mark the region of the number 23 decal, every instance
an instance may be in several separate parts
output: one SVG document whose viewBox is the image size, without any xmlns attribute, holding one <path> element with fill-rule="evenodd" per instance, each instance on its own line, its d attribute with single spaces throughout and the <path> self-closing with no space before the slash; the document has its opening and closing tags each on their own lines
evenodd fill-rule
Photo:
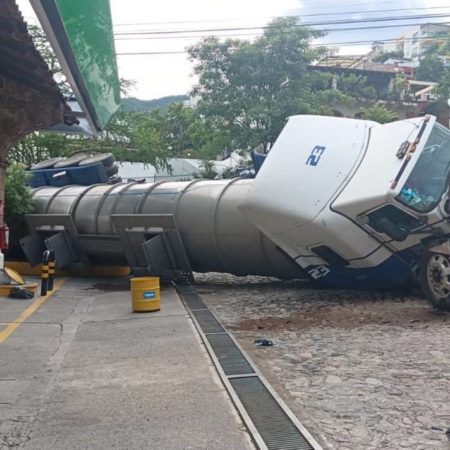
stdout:
<svg viewBox="0 0 450 450">
<path fill-rule="evenodd" d="M 318 279 L 324 277 L 330 273 L 330 269 L 324 266 L 318 266 L 308 271 L 309 275 L 314 279 Z"/>
<path fill-rule="evenodd" d="M 306 165 L 317 166 L 319 162 L 321 157 L 326 149 L 326 147 L 324 146 L 315 146 L 306 161 Z"/>
</svg>

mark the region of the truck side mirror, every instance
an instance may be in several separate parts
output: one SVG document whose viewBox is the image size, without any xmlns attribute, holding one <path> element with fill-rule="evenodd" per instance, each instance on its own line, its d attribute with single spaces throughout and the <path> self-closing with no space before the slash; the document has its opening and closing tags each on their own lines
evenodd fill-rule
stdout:
<svg viewBox="0 0 450 450">
<path fill-rule="evenodd" d="M 396 241 L 403 241 L 407 238 L 409 233 L 405 230 L 401 228 L 396 224 L 386 217 L 379 217 L 373 225 L 374 229 L 387 235 L 391 238 Z"/>
</svg>

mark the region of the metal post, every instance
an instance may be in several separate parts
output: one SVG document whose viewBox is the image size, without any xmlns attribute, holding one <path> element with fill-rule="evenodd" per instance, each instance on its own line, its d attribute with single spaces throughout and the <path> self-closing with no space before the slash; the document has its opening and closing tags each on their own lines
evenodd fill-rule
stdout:
<svg viewBox="0 0 450 450">
<path fill-rule="evenodd" d="M 41 271 L 41 296 L 47 295 L 48 285 L 49 271 L 49 267 L 50 251 L 46 250 L 43 254 L 42 266 Z"/>
<path fill-rule="evenodd" d="M 49 250 L 50 254 L 49 257 L 49 261 L 48 265 L 49 269 L 48 275 L 49 273 L 48 282 L 48 289 L 49 291 L 53 291 L 54 282 L 54 278 L 56 262 L 55 251 L 53 250 Z"/>
</svg>

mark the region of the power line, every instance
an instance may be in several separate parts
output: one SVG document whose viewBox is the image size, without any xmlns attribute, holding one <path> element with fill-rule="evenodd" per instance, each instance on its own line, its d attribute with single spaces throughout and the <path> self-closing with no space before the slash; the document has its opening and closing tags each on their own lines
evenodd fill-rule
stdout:
<svg viewBox="0 0 450 450">
<path fill-rule="evenodd" d="M 200 39 L 210 37 L 225 38 L 223 37 L 232 38 L 239 38 L 245 36 L 254 37 L 261 36 L 261 32 L 240 33 L 236 32 L 237 33 L 211 35 L 209 34 L 173 36 L 159 36 L 139 37 L 135 38 L 131 37 L 115 37 L 115 41 L 121 41 L 152 40 L 166 40 L 195 39 Z M 331 33 L 338 31 L 361 30 L 387 28 L 404 28 L 421 25 L 422 24 L 417 23 L 413 24 L 400 24 L 388 26 L 389 25 L 384 26 L 362 27 L 347 29 L 349 28 L 343 28 L 331 29 L 325 30 Z M 279 34 L 290 34 L 295 32 L 295 30 L 284 30 L 280 29 Z M 435 23 L 430 23 L 430 25 L 450 25 L 450 22 L 437 22 Z M 386 42 L 386 39 L 382 40 Z"/>
<path fill-rule="evenodd" d="M 362 23 L 388 22 L 397 21 L 425 19 L 450 17 L 450 13 L 441 13 L 439 14 L 428 14 L 418 15 L 382 17 L 360 19 L 340 20 L 330 21 L 304 22 L 297 25 L 298 27 L 313 26 L 340 25 L 346 25 Z M 281 28 L 277 25 L 265 25 L 267 26 L 247 27 L 230 27 L 218 28 L 198 29 L 176 30 L 159 30 L 151 31 L 119 32 L 113 33 L 117 36 L 142 35 L 163 35 L 201 32 L 202 33 L 236 31 L 263 30 Z"/>
<path fill-rule="evenodd" d="M 421 25 L 417 23 L 410 23 L 412 24 L 392 25 L 382 25 L 366 27 L 329 29 L 331 30 L 327 30 L 331 32 L 346 31 L 365 31 L 371 29 L 401 28 L 416 26 Z M 169 51 L 135 52 L 119 52 L 116 54 L 120 56 L 141 55 L 151 55 L 155 54 L 159 55 L 164 54 L 182 54 L 188 51 L 184 50 L 182 51 Z M 450 22 L 436 22 L 435 23 L 431 23 L 428 25 L 450 25 Z M 327 46 L 334 45 L 327 42 L 327 44 L 321 44 L 319 45 Z M 281 31 L 286 34 L 293 32 L 291 31 Z M 215 36 L 218 37 L 226 37 L 224 36 Z M 202 37 L 209 37 L 207 36 L 199 36 Z M 397 40 L 394 37 L 393 41 Z M 316 44 L 312 44 L 313 46 L 318 45 Z M 370 42 L 374 42 L 372 39 Z"/>
<path fill-rule="evenodd" d="M 279 17 L 286 18 L 294 17 L 300 19 L 304 17 L 332 16 L 359 14 L 367 14 L 391 12 L 414 11 L 427 10 L 450 9 L 450 6 L 440 6 L 436 7 L 429 7 L 407 8 L 369 10 L 365 10 L 325 13 L 304 14 L 280 16 L 271 16 L 255 18 L 214 19 L 178 21 L 176 21 L 141 23 L 115 24 L 114 27 L 125 26 L 138 26 L 163 25 L 197 23 L 208 23 L 247 20 L 265 20 L 279 18 Z"/>
<path fill-rule="evenodd" d="M 350 45 L 355 46 L 373 44 L 374 40 L 358 40 L 356 41 L 332 42 L 324 43 L 320 43 L 310 44 L 311 47 L 332 47 L 337 45 L 344 46 Z M 147 55 L 161 55 L 180 54 L 184 54 L 188 53 L 186 49 L 183 51 L 167 51 L 145 52 L 129 52 L 117 53 L 118 56 Z M 402 41 L 405 42 L 417 42 L 426 41 L 430 39 L 427 37 L 419 37 L 415 38 L 403 38 Z M 392 38 L 390 39 L 384 39 L 380 42 L 387 43 L 394 43 L 398 41 L 398 38 Z M 440 38 L 435 38 L 438 40 Z"/>
</svg>

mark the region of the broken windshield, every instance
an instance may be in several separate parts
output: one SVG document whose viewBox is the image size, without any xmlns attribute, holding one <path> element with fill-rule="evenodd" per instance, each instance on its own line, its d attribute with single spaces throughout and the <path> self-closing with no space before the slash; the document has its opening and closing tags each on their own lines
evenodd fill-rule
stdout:
<svg viewBox="0 0 450 450">
<path fill-rule="evenodd" d="M 450 166 L 450 131 L 438 124 L 435 124 L 422 152 L 414 168 L 397 198 L 402 203 L 419 212 L 426 212 L 430 211 L 436 207 L 448 186 Z"/>
</svg>

